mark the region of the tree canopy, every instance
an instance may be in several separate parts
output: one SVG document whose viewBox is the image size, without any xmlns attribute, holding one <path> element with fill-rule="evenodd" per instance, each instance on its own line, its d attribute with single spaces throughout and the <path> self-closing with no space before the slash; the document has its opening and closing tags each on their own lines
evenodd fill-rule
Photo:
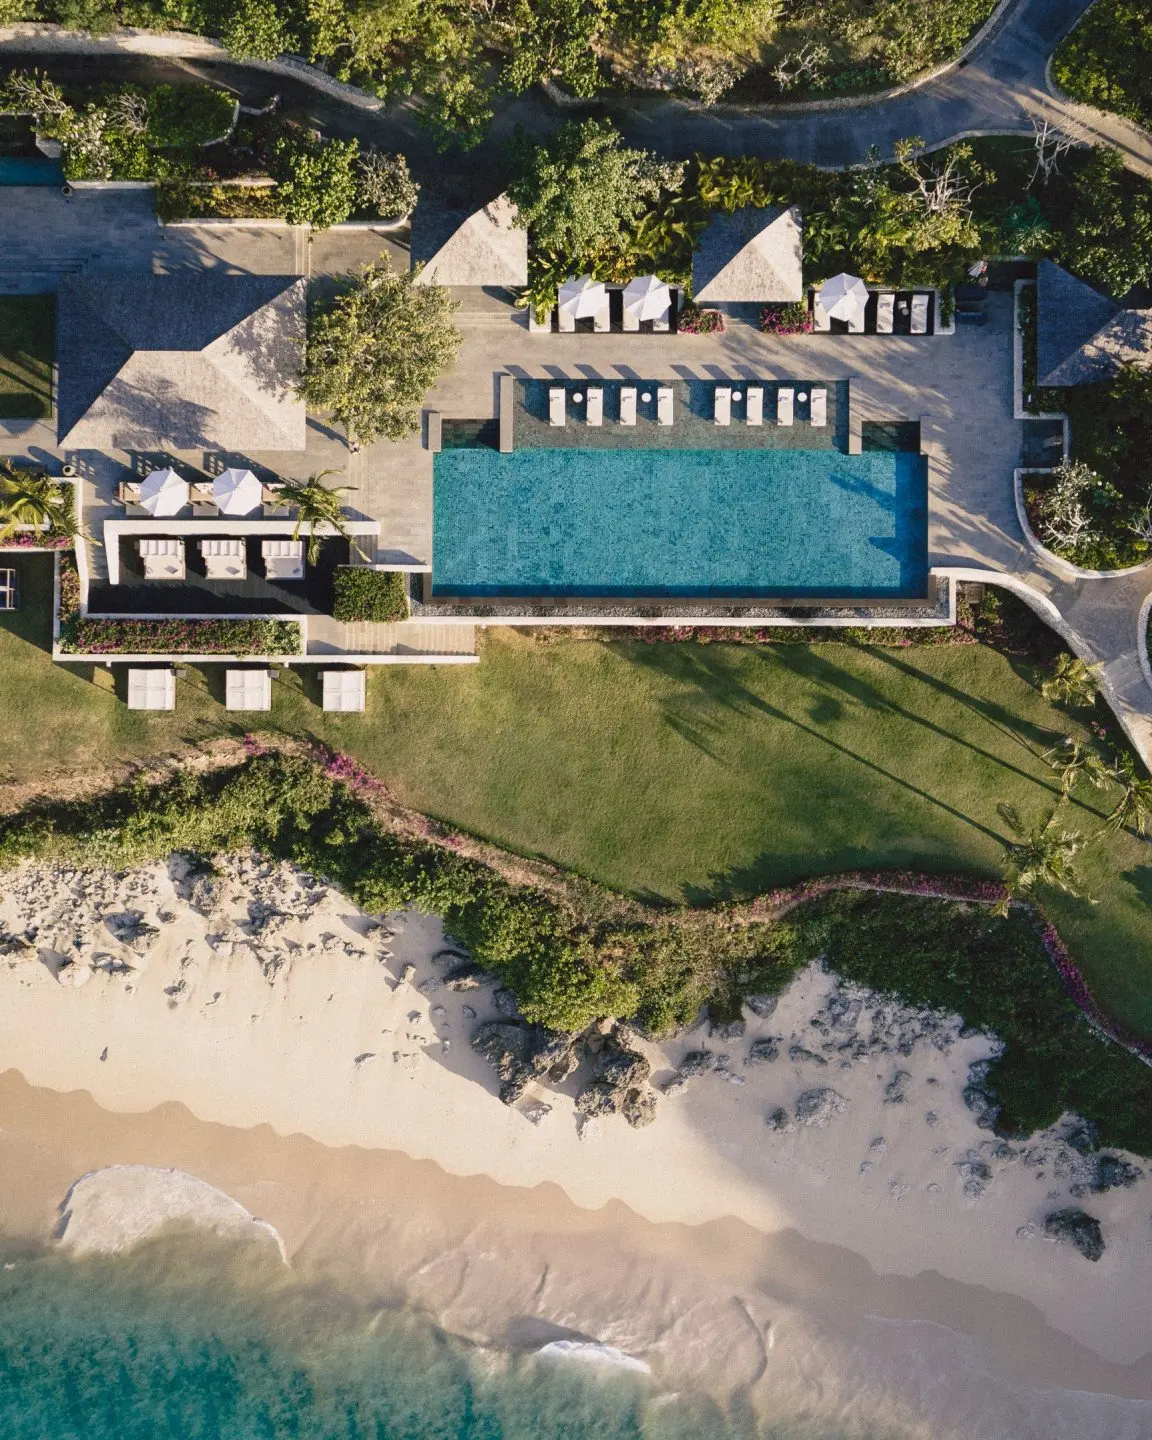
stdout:
<svg viewBox="0 0 1152 1440">
<path fill-rule="evenodd" d="M 394 272 L 385 265 L 365 266 L 335 298 L 310 312 L 305 360 L 301 375 L 300 393 L 310 407 L 327 413 L 346 427 L 350 448 L 356 449 L 379 438 L 400 440 L 419 430 L 421 402 L 444 370 L 453 364 L 462 338 L 450 319 L 457 306 L 444 286 L 414 284 L 414 275 Z"/>
</svg>

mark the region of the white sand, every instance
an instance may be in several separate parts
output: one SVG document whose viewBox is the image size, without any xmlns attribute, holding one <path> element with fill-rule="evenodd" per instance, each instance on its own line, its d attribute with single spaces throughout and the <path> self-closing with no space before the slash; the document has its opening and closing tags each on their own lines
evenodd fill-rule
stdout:
<svg viewBox="0 0 1152 1440">
<path fill-rule="evenodd" d="M 491 988 L 459 994 L 435 986 L 440 926 L 424 917 L 391 917 L 384 930 L 336 893 L 282 868 L 229 860 L 211 885 L 159 867 L 125 876 L 21 868 L 0 901 L 0 934 L 35 929 L 30 950 L 0 958 L 0 1058 L 34 1087 L 91 1094 L 61 1102 L 6 1079 L 1 1096 L 6 1180 L 0 1224 L 33 1230 L 83 1170 L 124 1163 L 178 1168 L 200 1177 L 276 1227 L 294 1261 L 368 1277 L 470 1339 L 535 1347 L 557 1340 L 601 1343 L 644 1362 L 663 1383 L 751 1395 L 764 1413 L 899 1423 L 938 1436 L 1151 1434 L 1152 1182 L 1075 1200 L 1078 1158 L 1053 1136 L 1006 1148 L 978 1126 L 960 1098 L 970 1063 L 990 1052 L 982 1038 L 918 1040 L 910 1055 L 874 1055 L 846 1065 L 786 1058 L 790 1043 L 818 1052 L 823 1035 L 809 1024 L 834 981 L 813 968 L 798 980 L 769 1019 L 749 1018 L 746 1036 L 724 1043 L 699 1031 L 649 1053 L 658 1083 L 694 1048 L 728 1052 L 728 1067 L 659 1102 L 656 1123 L 637 1132 L 615 1117 L 577 1129 L 571 1095 L 535 1086 L 525 1100 L 552 1106 L 536 1124 L 498 1102 L 494 1073 L 469 1047 L 466 1007 L 492 1014 Z M 1036 1233 L 1045 1213 L 1080 1203 L 1102 1222 L 1107 1251 L 1096 1265 Z M 826 1126 L 772 1133 L 765 1116 L 826 1085 L 846 1102 Z M 751 1041 L 781 1035 L 784 1056 L 760 1067 L 743 1064 Z M 902 1104 L 884 1103 L 897 1069 L 907 1072 Z M 134 909 L 158 934 L 133 928 Z"/>
</svg>

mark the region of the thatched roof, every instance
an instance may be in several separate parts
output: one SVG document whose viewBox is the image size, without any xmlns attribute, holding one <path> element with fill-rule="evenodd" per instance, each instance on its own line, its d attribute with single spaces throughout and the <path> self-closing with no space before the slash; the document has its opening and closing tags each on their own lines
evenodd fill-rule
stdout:
<svg viewBox="0 0 1152 1440">
<path fill-rule="evenodd" d="M 1043 260 L 1037 266 L 1037 375 L 1039 384 L 1046 387 L 1067 386 L 1085 382 L 1085 378 L 1107 378 L 1103 375 L 1087 376 L 1094 367 L 1083 352 L 1098 334 L 1123 313 L 1120 306 L 1051 261 Z"/>
<path fill-rule="evenodd" d="M 412 264 L 425 263 L 415 283 L 461 286 L 519 287 L 528 284 L 528 232 L 515 226 L 516 209 L 506 196 L 502 196 L 464 218 L 444 212 L 435 217 L 421 217 L 419 210 L 413 220 Z"/>
<path fill-rule="evenodd" d="M 701 236 L 693 258 L 693 297 L 703 303 L 794 302 L 803 298 L 801 216 L 795 207 L 744 208 L 731 214 L 716 214 Z"/>
<path fill-rule="evenodd" d="M 306 408 L 291 386 L 300 364 L 305 312 L 305 283 L 300 277 L 247 275 L 201 271 L 164 275 L 109 273 L 62 279 L 57 303 L 58 435 L 60 443 L 76 449 L 176 449 L 303 450 L 306 442 Z"/>
</svg>

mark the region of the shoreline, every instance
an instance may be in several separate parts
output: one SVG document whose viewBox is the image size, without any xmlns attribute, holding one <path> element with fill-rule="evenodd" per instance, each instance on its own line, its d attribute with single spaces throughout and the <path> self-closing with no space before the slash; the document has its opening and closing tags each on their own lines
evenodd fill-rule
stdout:
<svg viewBox="0 0 1152 1440">
<path fill-rule="evenodd" d="M 815 1402 L 803 1355 L 819 1354 L 823 1403 L 876 1373 L 926 1418 L 977 1364 L 991 1377 L 984 1407 L 1006 1407 L 1015 1387 L 1044 1392 L 1045 1435 L 1084 1407 L 1152 1401 L 1144 1338 L 1152 1331 L 1149 1180 L 1074 1201 L 1075 1153 L 1052 1135 L 1001 1153 L 961 1097 L 972 1064 L 989 1055 L 988 1039 L 926 1028 L 912 1013 L 863 1005 L 858 1035 L 902 1038 L 911 1053 L 872 1049 L 843 1069 L 820 1056 L 817 1026 L 836 981 L 813 966 L 794 981 L 767 1018 L 748 1014 L 743 1035 L 686 1034 L 644 1049 L 657 1090 L 694 1050 L 728 1054 L 729 1061 L 657 1100 L 655 1122 L 634 1131 L 617 1115 L 576 1125 L 575 1082 L 533 1087 L 519 1109 L 499 1103 L 495 1071 L 469 1046 L 465 1007 L 492 1017 L 491 986 L 452 992 L 431 957 L 445 942 L 437 920 L 393 915 L 383 930 L 336 892 L 286 867 L 236 856 L 221 863 L 211 896 L 162 865 L 122 873 L 21 866 L 0 908 L 8 932 L 36 905 L 42 954 L 79 931 L 104 968 L 52 967 L 39 957 L 0 960 L 0 1144 L 9 1181 L 0 1193 L 0 1227 L 12 1238 L 47 1240 L 68 1187 L 87 1172 L 118 1164 L 175 1167 L 213 1186 L 280 1234 L 293 1269 L 372 1286 L 474 1343 L 518 1346 L 574 1337 L 611 1345 L 703 1390 L 750 1392 L 767 1415 Z M 1036 1233 L 1045 1208 L 1080 1203 L 1101 1220 L 1107 1248 L 1096 1264 Z M 836 1089 L 844 1109 L 776 1134 L 765 1117 L 817 1089 Z M 88 929 L 88 918 L 135 909 L 158 920 L 156 936 Z M 779 1037 L 782 1053 L 772 1063 L 747 1064 L 753 1042 Z M 961 1407 L 966 1428 L 938 1434 L 987 1435 Z M 534 1125 L 523 1110 L 549 1105 Z"/>
</svg>

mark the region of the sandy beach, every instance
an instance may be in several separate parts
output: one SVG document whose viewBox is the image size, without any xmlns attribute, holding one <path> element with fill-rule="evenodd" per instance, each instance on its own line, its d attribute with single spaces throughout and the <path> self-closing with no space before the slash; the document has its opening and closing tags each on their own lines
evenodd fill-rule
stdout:
<svg viewBox="0 0 1152 1440">
<path fill-rule="evenodd" d="M 122 874 L 24 866 L 8 874 L 0 915 L 0 1149 L 0 1227 L 13 1243 L 57 1235 L 68 1189 L 91 1172 L 80 1231 L 96 1249 L 209 1207 L 223 1226 L 248 1224 L 224 1199 L 272 1227 L 294 1269 L 338 1276 L 425 1311 L 448 1330 L 481 1344 L 534 1348 L 559 1339 L 594 1340 L 647 1363 L 657 1384 L 746 1397 L 767 1419 L 802 1415 L 936 1436 L 1141 1436 L 1152 1432 L 1152 1180 L 1086 1194 L 1094 1165 L 1056 1133 L 1007 1144 L 981 1127 L 962 1094 L 990 1041 L 847 990 L 813 964 L 764 1016 L 747 1011 L 743 1033 L 710 1035 L 705 1025 L 662 1046 L 638 1042 L 652 1067 L 655 1121 L 636 1130 L 617 1115 L 582 1121 L 572 1103 L 583 1078 L 530 1087 L 514 1108 L 500 1103 L 496 1072 L 468 1043 L 477 1026 L 501 1011 L 493 985 L 458 991 L 446 985 L 440 924 L 420 916 L 365 916 L 337 892 L 289 869 L 236 856 L 197 876 L 181 862 Z M 1099 1220 L 1106 1248 L 1097 1263 L 1043 1236 L 1043 1217 L 1062 1206 L 1082 1206 Z M 704 1070 L 663 1093 L 689 1054 L 711 1053 Z M 161 1182 L 154 1172 L 170 1168 L 201 1181 Z"/>
</svg>

